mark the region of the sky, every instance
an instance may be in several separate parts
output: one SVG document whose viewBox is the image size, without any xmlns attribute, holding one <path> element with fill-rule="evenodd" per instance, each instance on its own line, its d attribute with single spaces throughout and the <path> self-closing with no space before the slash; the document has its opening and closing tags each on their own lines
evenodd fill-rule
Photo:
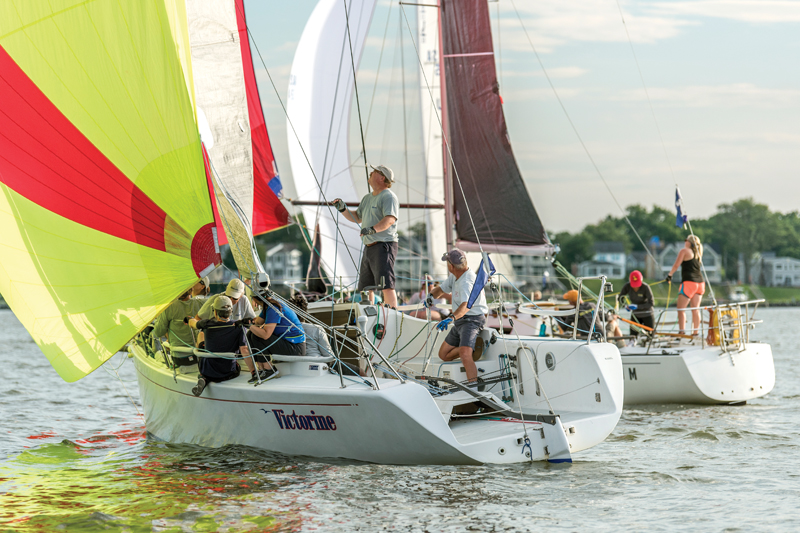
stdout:
<svg viewBox="0 0 800 533">
<path fill-rule="evenodd" d="M 549 232 L 576 231 L 609 215 L 621 215 L 617 204 L 672 207 L 676 183 L 680 187 L 689 217 L 706 218 L 720 205 L 748 196 L 783 213 L 800 208 L 800 1 L 746 0 L 648 1 L 624 0 L 501 0 L 489 3 L 501 96 L 516 159 L 539 214 Z M 424 178 L 416 57 L 408 29 L 402 36 L 405 69 L 401 69 L 400 38 L 402 8 L 414 28 L 415 8 L 384 0 L 378 1 L 357 76 L 368 159 L 390 165 L 399 180 L 394 189 L 402 201 L 423 202 Z M 287 198 L 294 195 L 286 137 L 286 119 L 277 95 L 285 101 L 294 52 L 315 1 L 245 0 L 248 24 L 264 63 L 253 53 L 264 113 Z M 351 161 L 356 159 L 361 148 L 355 104 L 351 121 Z M 409 220 L 419 220 L 422 214 L 411 214 Z M 403 133 L 403 112 L 408 126 Z"/>
</svg>

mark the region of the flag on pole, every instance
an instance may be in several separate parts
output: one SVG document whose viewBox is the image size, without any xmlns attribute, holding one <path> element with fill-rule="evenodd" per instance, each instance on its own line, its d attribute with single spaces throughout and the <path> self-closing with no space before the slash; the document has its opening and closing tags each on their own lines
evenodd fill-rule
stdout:
<svg viewBox="0 0 800 533">
<path fill-rule="evenodd" d="M 676 226 L 683 228 L 687 224 L 688 216 L 682 213 L 682 198 L 678 187 L 676 187 L 675 195 L 676 219 Z"/>
<path fill-rule="evenodd" d="M 488 253 L 482 252 L 483 257 L 476 273 L 476 279 L 467 303 L 467 307 L 471 309 L 473 304 L 477 300 L 488 281 L 489 277 L 495 274 L 496 270 L 490 258 Z"/>
</svg>

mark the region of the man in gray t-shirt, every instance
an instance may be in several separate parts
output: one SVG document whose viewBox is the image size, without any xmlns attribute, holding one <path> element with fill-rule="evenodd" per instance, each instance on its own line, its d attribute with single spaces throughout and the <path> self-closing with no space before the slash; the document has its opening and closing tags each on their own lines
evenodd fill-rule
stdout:
<svg viewBox="0 0 800 533">
<path fill-rule="evenodd" d="M 439 287 L 434 287 L 431 293 L 434 298 L 443 297 L 451 302 L 453 311 L 451 317 L 440 322 L 436 327 L 441 331 L 446 331 L 449 325 L 453 325 L 439 350 L 439 358 L 444 361 L 452 361 L 460 358 L 469 382 L 479 382 L 477 367 L 473 359 L 473 355 L 477 339 L 485 323 L 485 318 L 488 308 L 484 292 L 482 288 L 472 306 L 467 306 L 476 281 L 476 274 L 469 270 L 466 256 L 463 251 L 455 248 L 441 256 L 447 263 L 449 275 L 446 281 Z"/>
<path fill-rule="evenodd" d="M 368 287 L 380 286 L 383 277 L 382 291 L 384 303 L 393 308 L 397 307 L 394 266 L 398 248 L 397 222 L 399 214 L 399 202 L 397 197 L 390 189 L 394 182 L 393 173 L 387 166 L 379 165 L 370 173 L 369 182 L 372 192 L 364 196 L 355 212 L 349 210 L 341 199 L 337 198 L 333 203 L 346 219 L 361 225 L 361 237 L 365 247 L 362 257 L 357 291 L 361 291 Z M 369 290 L 369 302 L 373 301 L 374 293 Z"/>
</svg>

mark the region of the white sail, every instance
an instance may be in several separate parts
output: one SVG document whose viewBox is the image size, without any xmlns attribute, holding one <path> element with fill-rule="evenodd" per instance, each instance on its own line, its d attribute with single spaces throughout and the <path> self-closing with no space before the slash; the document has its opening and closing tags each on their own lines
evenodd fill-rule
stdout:
<svg viewBox="0 0 800 533">
<path fill-rule="evenodd" d="M 243 273 L 260 271 L 259 261 L 252 257 L 250 245 L 253 198 L 252 149 L 246 94 L 235 5 L 233 1 L 187 0 L 187 14 L 191 46 L 195 100 L 199 116 L 206 120 L 201 130 L 213 171 L 220 180 L 214 184 L 217 191 L 217 205 L 238 267 Z M 223 198 L 226 194 L 238 209 L 232 210 Z M 243 219 L 240 224 L 236 211 Z"/>
<path fill-rule="evenodd" d="M 420 87 L 423 153 L 425 157 L 426 180 L 425 191 L 425 204 L 444 204 L 444 190 L 442 132 L 439 120 L 441 116 L 441 95 L 439 65 L 439 49 L 438 8 L 429 6 L 417 6 L 417 41 L 421 61 L 420 76 Z M 425 217 L 429 256 L 431 260 L 432 275 L 436 279 L 441 279 L 447 276 L 446 265 L 439 259 L 447 250 L 447 231 L 444 210 L 433 210 L 427 209 Z"/>
<path fill-rule="evenodd" d="M 287 104 L 287 124 L 290 161 L 298 200 L 312 202 L 330 201 L 338 197 L 347 202 L 360 201 L 353 179 L 366 180 L 362 161 L 351 170 L 349 151 L 350 116 L 354 86 L 353 65 L 358 66 L 374 9 L 376 0 L 351 0 L 347 2 L 348 15 L 342 0 L 320 0 L 306 25 L 297 48 L 292 66 Z M 334 208 L 327 206 L 302 206 L 302 212 L 310 232 L 318 223 L 321 235 L 321 263 L 327 274 L 336 286 L 341 278 L 345 286 L 355 282 L 361 255 L 360 228 L 342 217 Z"/>
</svg>

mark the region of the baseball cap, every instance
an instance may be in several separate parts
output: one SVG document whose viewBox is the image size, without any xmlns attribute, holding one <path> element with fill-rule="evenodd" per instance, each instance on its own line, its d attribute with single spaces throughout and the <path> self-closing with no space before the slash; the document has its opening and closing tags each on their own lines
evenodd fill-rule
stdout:
<svg viewBox="0 0 800 533">
<path fill-rule="evenodd" d="M 209 287 L 210 283 L 209 279 L 206 275 L 206 277 L 200 278 L 199 281 L 201 283 L 206 287 Z"/>
<path fill-rule="evenodd" d="M 563 298 L 571 303 L 576 303 L 578 300 L 578 291 L 573 289 L 574 290 L 567 291 L 563 296 Z"/>
<path fill-rule="evenodd" d="M 455 266 L 465 266 L 467 263 L 467 259 L 465 253 L 459 249 L 455 248 L 443 254 L 441 261 L 446 261 Z"/>
<path fill-rule="evenodd" d="M 224 310 L 231 311 L 233 306 L 231 299 L 226 296 L 219 295 L 214 301 L 213 308 L 217 311 L 222 311 Z"/>
<path fill-rule="evenodd" d="M 641 287 L 642 283 L 642 274 L 639 270 L 635 270 L 630 273 L 629 280 L 630 286 L 635 289 Z"/>
<path fill-rule="evenodd" d="M 394 184 L 393 171 L 387 167 L 383 165 L 374 166 L 370 165 L 372 169 L 379 172 L 391 182 Z"/>
<path fill-rule="evenodd" d="M 232 279 L 227 286 L 225 293 L 225 296 L 237 299 L 241 297 L 245 289 L 245 285 L 241 280 L 237 279 Z"/>
</svg>

